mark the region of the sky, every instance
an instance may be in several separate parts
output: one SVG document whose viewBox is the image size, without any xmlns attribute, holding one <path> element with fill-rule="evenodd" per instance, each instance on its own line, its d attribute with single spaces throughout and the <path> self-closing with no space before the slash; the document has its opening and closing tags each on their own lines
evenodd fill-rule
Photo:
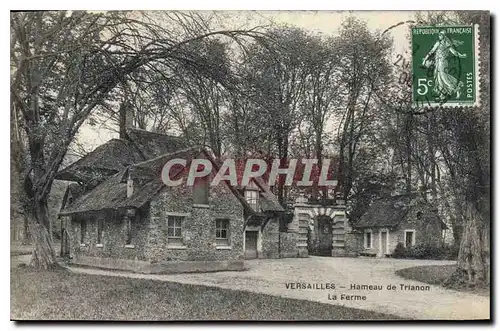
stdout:
<svg viewBox="0 0 500 331">
<path fill-rule="evenodd" d="M 234 11 L 230 12 L 224 12 L 220 23 L 226 28 L 239 28 L 243 26 L 248 27 L 267 25 L 272 23 L 292 25 L 309 30 L 313 32 L 332 36 L 338 34 L 342 21 L 351 15 L 366 21 L 368 28 L 373 31 L 377 30 L 384 31 L 394 25 L 413 19 L 415 12 L 407 11 L 296 11 Z M 92 150 L 101 144 L 113 138 L 118 138 L 118 133 L 102 127 L 95 127 L 85 124 L 80 129 L 78 140 L 85 145 L 87 151 Z M 409 24 L 403 24 L 388 30 L 394 41 L 393 57 L 395 58 L 397 54 L 404 54 L 410 49 L 410 43 L 407 37 L 409 29 Z"/>
</svg>

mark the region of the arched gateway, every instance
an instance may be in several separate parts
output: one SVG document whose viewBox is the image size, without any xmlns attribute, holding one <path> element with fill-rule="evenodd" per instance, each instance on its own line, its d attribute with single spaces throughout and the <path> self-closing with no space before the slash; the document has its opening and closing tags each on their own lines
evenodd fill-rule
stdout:
<svg viewBox="0 0 500 331">
<path fill-rule="evenodd" d="M 299 197 L 294 204 L 294 218 L 289 228 L 297 231 L 299 235 L 297 245 L 308 252 L 309 255 L 336 256 L 346 256 L 355 255 L 355 253 L 350 251 L 347 244 L 352 230 L 348 223 L 345 211 L 345 204 L 343 200 L 328 201 L 329 203 L 310 202 L 304 197 Z"/>
</svg>

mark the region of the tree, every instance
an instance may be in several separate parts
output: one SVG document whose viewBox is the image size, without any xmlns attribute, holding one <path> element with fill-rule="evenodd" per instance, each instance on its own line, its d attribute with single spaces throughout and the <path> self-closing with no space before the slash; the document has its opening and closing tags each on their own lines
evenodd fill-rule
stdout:
<svg viewBox="0 0 500 331">
<path fill-rule="evenodd" d="M 271 153 L 271 141 L 269 138 L 269 130 L 261 115 L 258 111 L 258 108 L 252 99 L 252 88 L 247 80 L 239 77 L 237 80 L 238 90 L 242 92 L 238 94 L 229 93 L 228 111 L 223 117 L 225 124 L 225 133 L 228 143 L 228 147 L 234 156 L 240 158 L 244 158 L 250 155 L 255 155 L 259 152 Z"/>
<path fill-rule="evenodd" d="M 489 145 L 490 141 L 489 122 L 489 115 L 481 111 L 475 112 L 467 110 L 451 110 L 442 113 L 444 118 L 441 128 L 451 136 L 452 140 L 448 140 L 447 144 L 441 146 L 441 151 L 450 175 L 449 179 L 455 188 L 455 199 L 462 204 L 457 211 L 463 212 L 463 229 L 460 239 L 460 246 L 457 271 L 454 277 L 471 284 L 489 283 L 490 263 L 490 249 L 489 245 L 490 227 L 490 160 Z"/>
<path fill-rule="evenodd" d="M 16 12 L 11 14 L 11 108 L 14 128 L 13 156 L 22 186 L 20 197 L 28 222 L 33 243 L 32 265 L 45 269 L 57 266 L 48 231 L 50 225 L 47 210 L 47 200 L 53 181 L 70 145 L 81 126 L 97 108 L 110 103 L 115 90 L 121 84 L 126 84 L 136 70 L 154 63 L 180 63 L 210 75 L 203 60 L 186 45 L 199 40 L 216 36 L 224 36 L 241 43 L 244 38 L 263 38 L 262 34 L 253 30 L 214 31 L 195 14 L 185 13 L 156 13 L 152 16 L 135 12 L 115 12 L 97 13 L 60 11 L 56 12 Z M 160 22 L 155 21 L 154 16 L 159 16 Z"/>
<path fill-rule="evenodd" d="M 216 157 L 220 158 L 222 154 L 224 141 L 222 123 L 223 112 L 227 109 L 227 101 L 229 90 L 233 89 L 231 87 L 232 76 L 229 59 L 227 55 L 227 46 L 219 40 L 211 40 L 209 41 L 201 41 L 190 46 L 204 57 L 210 72 L 217 74 L 217 78 L 200 75 L 199 72 L 180 67 L 178 76 L 180 81 L 179 88 L 179 95 L 185 100 L 201 130 L 199 139 L 196 143 L 210 146 Z"/>
<path fill-rule="evenodd" d="M 444 165 L 446 178 L 452 195 L 452 205 L 456 209 L 452 219 L 455 223 L 454 229 L 461 232 L 458 237 L 460 241 L 457 269 L 449 280 L 449 284 L 458 283 L 465 283 L 471 285 L 490 284 L 490 249 L 489 242 L 491 226 L 490 211 L 490 190 L 490 97 L 489 93 L 483 93 L 480 107 L 465 109 L 440 109 L 434 112 L 434 117 L 437 130 L 436 145 Z M 490 49 L 489 44 L 490 34 L 489 13 L 472 11 L 451 13 L 432 12 L 421 15 L 420 19 L 427 22 L 445 22 L 457 24 L 479 24 L 480 28 L 479 48 L 483 58 L 489 59 Z M 488 74 L 483 74 L 480 80 L 481 89 L 488 92 L 490 83 Z M 487 61 L 481 65 L 484 73 L 490 73 L 490 63 Z"/>
<path fill-rule="evenodd" d="M 323 163 L 323 159 L 325 134 L 325 127 L 333 111 L 334 107 L 338 107 L 338 98 L 340 82 L 339 76 L 340 66 L 339 64 L 340 56 L 337 51 L 337 44 L 333 38 L 327 40 L 323 40 L 319 37 L 311 37 L 308 46 L 308 56 L 306 60 L 306 66 L 309 73 L 306 79 L 301 106 L 304 121 L 308 124 L 308 134 L 305 136 L 312 136 L 313 154 L 314 158 L 318 160 L 318 168 L 321 169 Z M 317 187 L 312 190 L 313 198 L 317 196 Z M 323 198 L 327 198 L 327 192 L 325 187 L 323 190 Z M 298 125 L 302 140 L 304 136 Z M 307 149 L 305 154 L 309 156 Z"/>
<path fill-rule="evenodd" d="M 339 87 L 339 102 L 342 106 L 338 113 L 341 119 L 337 131 L 339 163 L 339 183 L 344 200 L 349 197 L 355 178 L 356 156 L 363 141 L 370 133 L 377 134 L 377 130 L 371 130 L 377 123 L 377 118 L 382 115 L 375 107 L 375 93 L 379 88 L 389 85 L 390 73 L 388 59 L 388 53 L 391 47 L 391 41 L 388 37 L 377 32 L 371 34 L 365 23 L 351 16 L 343 23 L 337 43 L 340 56 L 339 63 L 340 70 L 339 81 L 343 83 Z"/>
<path fill-rule="evenodd" d="M 302 99 L 305 86 L 306 78 L 309 74 L 306 64 L 310 38 L 302 29 L 284 27 L 268 31 L 268 36 L 277 42 L 271 47 L 264 47 L 256 44 L 250 51 L 247 62 L 245 79 L 249 81 L 252 87 L 251 96 L 264 124 L 268 129 L 268 138 L 272 143 L 273 151 L 281 161 L 280 167 L 284 167 L 289 154 L 290 142 L 290 135 L 297 125 L 300 104 Z M 284 183 L 281 176 L 277 186 L 277 194 L 279 202 L 284 203 Z"/>
<path fill-rule="evenodd" d="M 393 94 L 400 96 L 392 108 L 405 125 L 396 130 L 400 136 L 406 131 L 404 144 L 394 144 L 395 154 L 400 154 L 408 188 L 416 185 L 423 188 L 440 208 L 441 214 L 449 218 L 453 231 L 455 242 L 460 244 L 457 269 L 448 282 L 449 284 L 462 283 L 472 285 L 489 284 L 490 280 L 490 183 L 490 101 L 489 93 L 483 93 L 480 107 L 451 109 L 444 107 L 423 107 L 411 105 L 408 85 L 406 80 L 400 81 Z M 416 20 L 421 24 L 431 25 L 452 24 L 479 24 L 480 30 L 479 48 L 483 58 L 489 58 L 489 15 L 485 12 L 445 12 L 437 11 L 416 14 Z M 489 88 L 489 75 L 485 74 L 481 78 L 480 84 L 483 91 Z M 482 72 L 489 73 L 490 68 L 488 60 L 482 63 Z M 386 102 L 387 107 L 392 107 Z"/>
</svg>

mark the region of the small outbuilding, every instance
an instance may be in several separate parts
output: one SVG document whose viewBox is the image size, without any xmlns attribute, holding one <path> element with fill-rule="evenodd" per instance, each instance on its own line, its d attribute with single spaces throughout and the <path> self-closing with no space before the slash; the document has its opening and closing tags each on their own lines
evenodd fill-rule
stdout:
<svg viewBox="0 0 500 331">
<path fill-rule="evenodd" d="M 443 231 L 447 229 L 446 224 L 441 220 L 436 208 L 421 196 L 417 194 L 410 195 L 397 195 L 381 198 L 373 202 L 365 213 L 357 223 L 352 225 L 356 240 L 360 255 L 383 257 L 390 256 L 394 251 L 398 243 L 402 243 L 405 247 L 409 247 L 421 244 L 426 244 L 434 246 L 439 246 L 443 244 Z"/>
</svg>

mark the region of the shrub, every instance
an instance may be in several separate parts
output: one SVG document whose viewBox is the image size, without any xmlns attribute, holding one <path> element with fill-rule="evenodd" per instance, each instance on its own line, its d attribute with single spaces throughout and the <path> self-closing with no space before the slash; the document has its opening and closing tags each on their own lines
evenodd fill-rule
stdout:
<svg viewBox="0 0 500 331">
<path fill-rule="evenodd" d="M 396 246 L 392 255 L 392 257 L 397 258 L 404 258 L 406 254 L 406 249 L 402 243 L 400 241 Z"/>
<path fill-rule="evenodd" d="M 438 246 L 427 244 L 419 244 L 412 247 L 405 248 L 402 243 L 398 243 L 396 247 L 392 256 L 395 258 L 423 259 L 456 259 L 458 255 L 458 248 L 451 246 Z"/>
</svg>

